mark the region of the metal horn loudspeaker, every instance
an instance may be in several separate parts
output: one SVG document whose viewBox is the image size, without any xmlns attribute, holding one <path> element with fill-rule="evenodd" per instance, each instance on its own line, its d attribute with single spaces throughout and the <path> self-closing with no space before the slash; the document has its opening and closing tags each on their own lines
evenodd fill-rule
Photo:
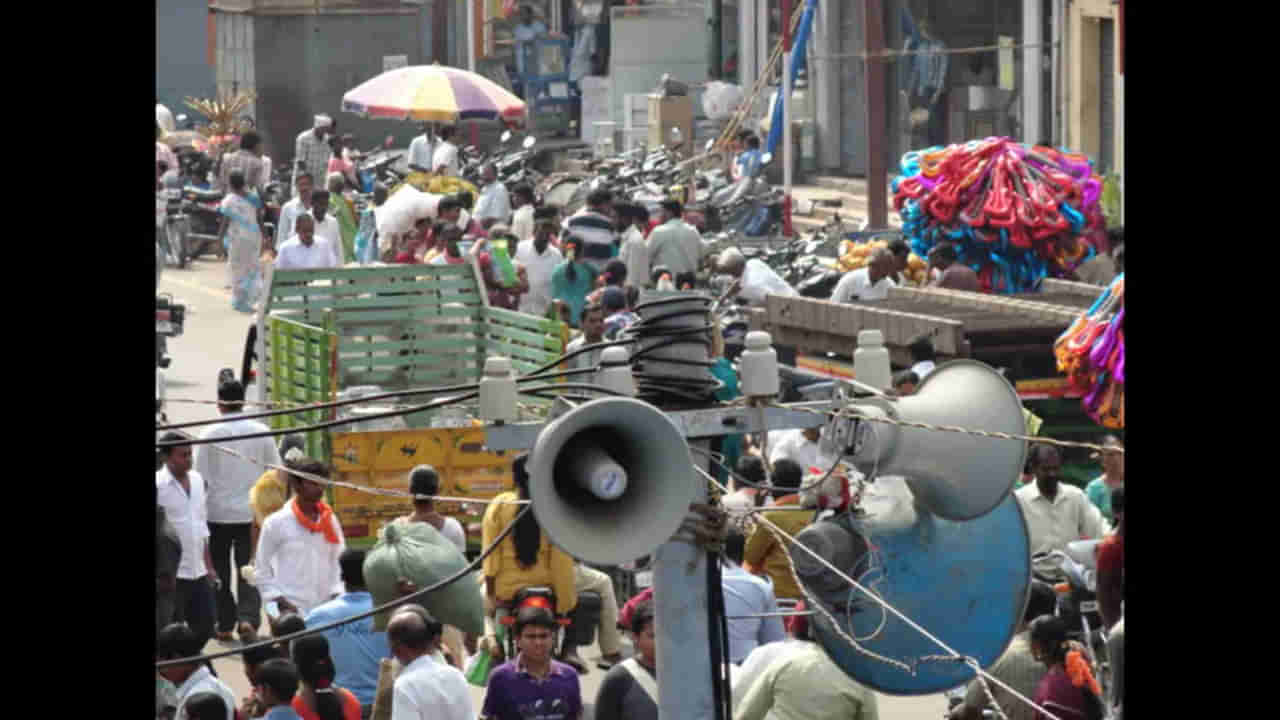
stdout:
<svg viewBox="0 0 1280 720">
<path fill-rule="evenodd" d="M 558 547 L 583 561 L 609 565 L 633 561 L 655 550 L 678 530 L 694 498 L 697 480 L 686 440 L 674 423 L 661 411 L 647 403 L 629 398 L 603 398 L 584 403 L 551 422 L 540 432 L 529 458 L 529 489 L 534 512 L 541 527 Z"/>
<path fill-rule="evenodd" d="M 1010 494 L 992 511 L 973 521 L 955 522 L 938 517 L 919 506 L 902 478 L 884 475 L 866 488 L 859 511 L 820 521 L 797 534 L 797 542 L 814 551 L 960 653 L 975 658 L 983 668 L 989 667 L 1006 650 L 1025 611 L 1031 576 L 1028 533 L 1017 498 Z M 944 691 L 971 680 L 974 672 L 962 663 L 936 659 L 948 653 L 805 553 L 793 546 L 791 553 L 799 580 L 834 619 L 835 625 L 823 614 L 812 616 L 816 638 L 839 667 L 861 684 L 892 695 L 923 695 Z M 867 650 L 914 668 L 914 673 L 859 652 L 837 633 L 836 627 Z"/>
<path fill-rule="evenodd" d="M 1027 451 L 1025 442 L 873 422 L 861 422 L 853 462 L 862 472 L 904 477 L 917 501 L 933 514 L 951 521 L 967 521 L 983 516 L 997 507 L 1010 493 L 1023 468 Z M 1008 381 L 991 367 L 973 360 L 956 360 L 939 365 L 919 386 L 915 394 L 897 399 L 874 398 L 854 404 L 859 412 L 868 416 L 1013 434 L 1025 434 L 1025 421 L 1021 401 Z"/>
</svg>

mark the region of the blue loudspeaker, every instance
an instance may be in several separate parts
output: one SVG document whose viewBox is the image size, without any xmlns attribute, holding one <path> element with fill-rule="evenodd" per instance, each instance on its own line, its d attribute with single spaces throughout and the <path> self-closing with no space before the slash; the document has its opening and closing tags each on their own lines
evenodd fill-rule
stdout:
<svg viewBox="0 0 1280 720">
<path fill-rule="evenodd" d="M 949 521 L 922 508 L 902 477 L 882 477 L 869 487 L 858 512 L 819 522 L 798 534 L 797 540 L 818 553 L 958 652 L 975 658 L 986 669 L 1004 652 L 1025 610 L 1031 577 L 1028 531 L 1016 497 L 1009 493 L 990 513 L 966 522 Z M 801 549 L 791 549 L 799 578 L 840 624 L 841 629 L 868 650 L 907 664 L 913 673 L 859 652 L 836 633 L 830 621 L 820 614 L 812 616 L 817 639 L 834 661 L 857 682 L 889 695 L 923 695 L 944 691 L 971 680 L 975 673 L 963 663 L 922 659 L 949 654 L 857 589 L 851 588 Z"/>
</svg>

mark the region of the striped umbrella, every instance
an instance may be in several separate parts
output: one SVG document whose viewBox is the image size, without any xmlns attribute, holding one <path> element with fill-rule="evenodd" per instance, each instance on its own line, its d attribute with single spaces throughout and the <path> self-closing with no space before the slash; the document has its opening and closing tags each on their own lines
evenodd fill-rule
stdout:
<svg viewBox="0 0 1280 720">
<path fill-rule="evenodd" d="M 482 75 L 451 67 L 434 64 L 399 68 L 384 73 L 363 83 L 345 94 L 342 103 L 342 110 L 366 117 L 452 123 L 462 120 L 485 119 L 492 120 L 505 119 L 514 120 L 522 118 L 527 110 L 522 100 Z"/>
</svg>

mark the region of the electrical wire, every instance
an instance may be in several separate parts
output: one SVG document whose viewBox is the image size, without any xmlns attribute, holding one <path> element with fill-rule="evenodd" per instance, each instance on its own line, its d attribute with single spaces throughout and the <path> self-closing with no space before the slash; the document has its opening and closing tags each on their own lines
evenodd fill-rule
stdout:
<svg viewBox="0 0 1280 720">
<path fill-rule="evenodd" d="M 232 436 L 213 438 L 199 438 L 177 441 L 156 441 L 156 447 L 161 448 L 235 441 L 323 430 L 329 428 L 391 417 L 396 417 L 446 406 L 478 397 L 479 392 L 470 392 L 465 394 L 414 406 L 365 415 L 358 418 L 344 418 L 308 425 Z"/>
<path fill-rule="evenodd" d="M 236 414 L 236 420 L 256 419 L 316 410 L 373 402 L 385 399 L 428 394 L 440 394 L 478 390 L 480 383 L 470 383 L 457 385 L 384 392 L 351 399 L 301 405 L 290 408 L 252 413 Z M 542 375 L 531 375 L 516 377 L 516 383 L 552 379 L 595 372 L 594 367 L 564 371 Z M 158 431 L 173 430 L 220 423 L 228 421 L 226 417 L 208 419 L 171 424 L 156 427 Z"/>
<path fill-rule="evenodd" d="M 335 621 L 293 633 L 206 655 L 160 661 L 155 663 L 155 667 L 159 668 L 192 663 L 201 663 L 220 658 L 243 653 L 249 650 L 285 642 L 290 642 L 299 638 L 324 632 L 333 628 L 359 621 L 381 613 L 398 606 L 414 602 L 432 592 L 442 589 L 475 571 L 487 556 L 491 554 L 512 531 L 521 518 L 533 508 L 529 505 L 520 510 L 510 524 L 508 524 L 489 546 L 482 551 L 476 558 L 454 574 L 427 587 L 354 616 Z"/>
<path fill-rule="evenodd" d="M 634 343 L 636 339 L 628 338 L 627 339 L 584 345 L 572 351 L 566 353 L 529 373 L 529 375 L 539 375 L 556 366 L 585 353 L 610 347 L 629 345 Z"/>
<path fill-rule="evenodd" d="M 546 385 L 521 388 L 518 392 L 522 394 L 534 394 L 538 392 L 549 392 L 557 390 L 578 390 L 596 392 L 611 396 L 628 397 L 625 393 L 619 392 L 603 386 L 593 384 L 581 383 L 559 383 L 552 385 Z"/>
</svg>

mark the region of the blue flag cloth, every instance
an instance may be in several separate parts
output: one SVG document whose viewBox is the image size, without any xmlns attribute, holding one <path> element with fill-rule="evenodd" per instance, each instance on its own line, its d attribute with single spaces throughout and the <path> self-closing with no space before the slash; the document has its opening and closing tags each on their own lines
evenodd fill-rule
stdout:
<svg viewBox="0 0 1280 720">
<path fill-rule="evenodd" d="M 806 67 L 807 59 L 806 48 L 817 7 L 817 0 L 806 0 L 806 6 L 793 41 L 791 57 L 792 61 L 790 70 L 791 84 L 794 87 L 798 71 Z M 783 132 L 783 106 L 780 88 L 779 93 L 779 100 L 774 106 L 770 130 L 766 144 L 766 152 L 777 154 L 777 148 L 781 140 Z M 790 22 L 790 18 L 784 18 L 783 22 Z"/>
</svg>

